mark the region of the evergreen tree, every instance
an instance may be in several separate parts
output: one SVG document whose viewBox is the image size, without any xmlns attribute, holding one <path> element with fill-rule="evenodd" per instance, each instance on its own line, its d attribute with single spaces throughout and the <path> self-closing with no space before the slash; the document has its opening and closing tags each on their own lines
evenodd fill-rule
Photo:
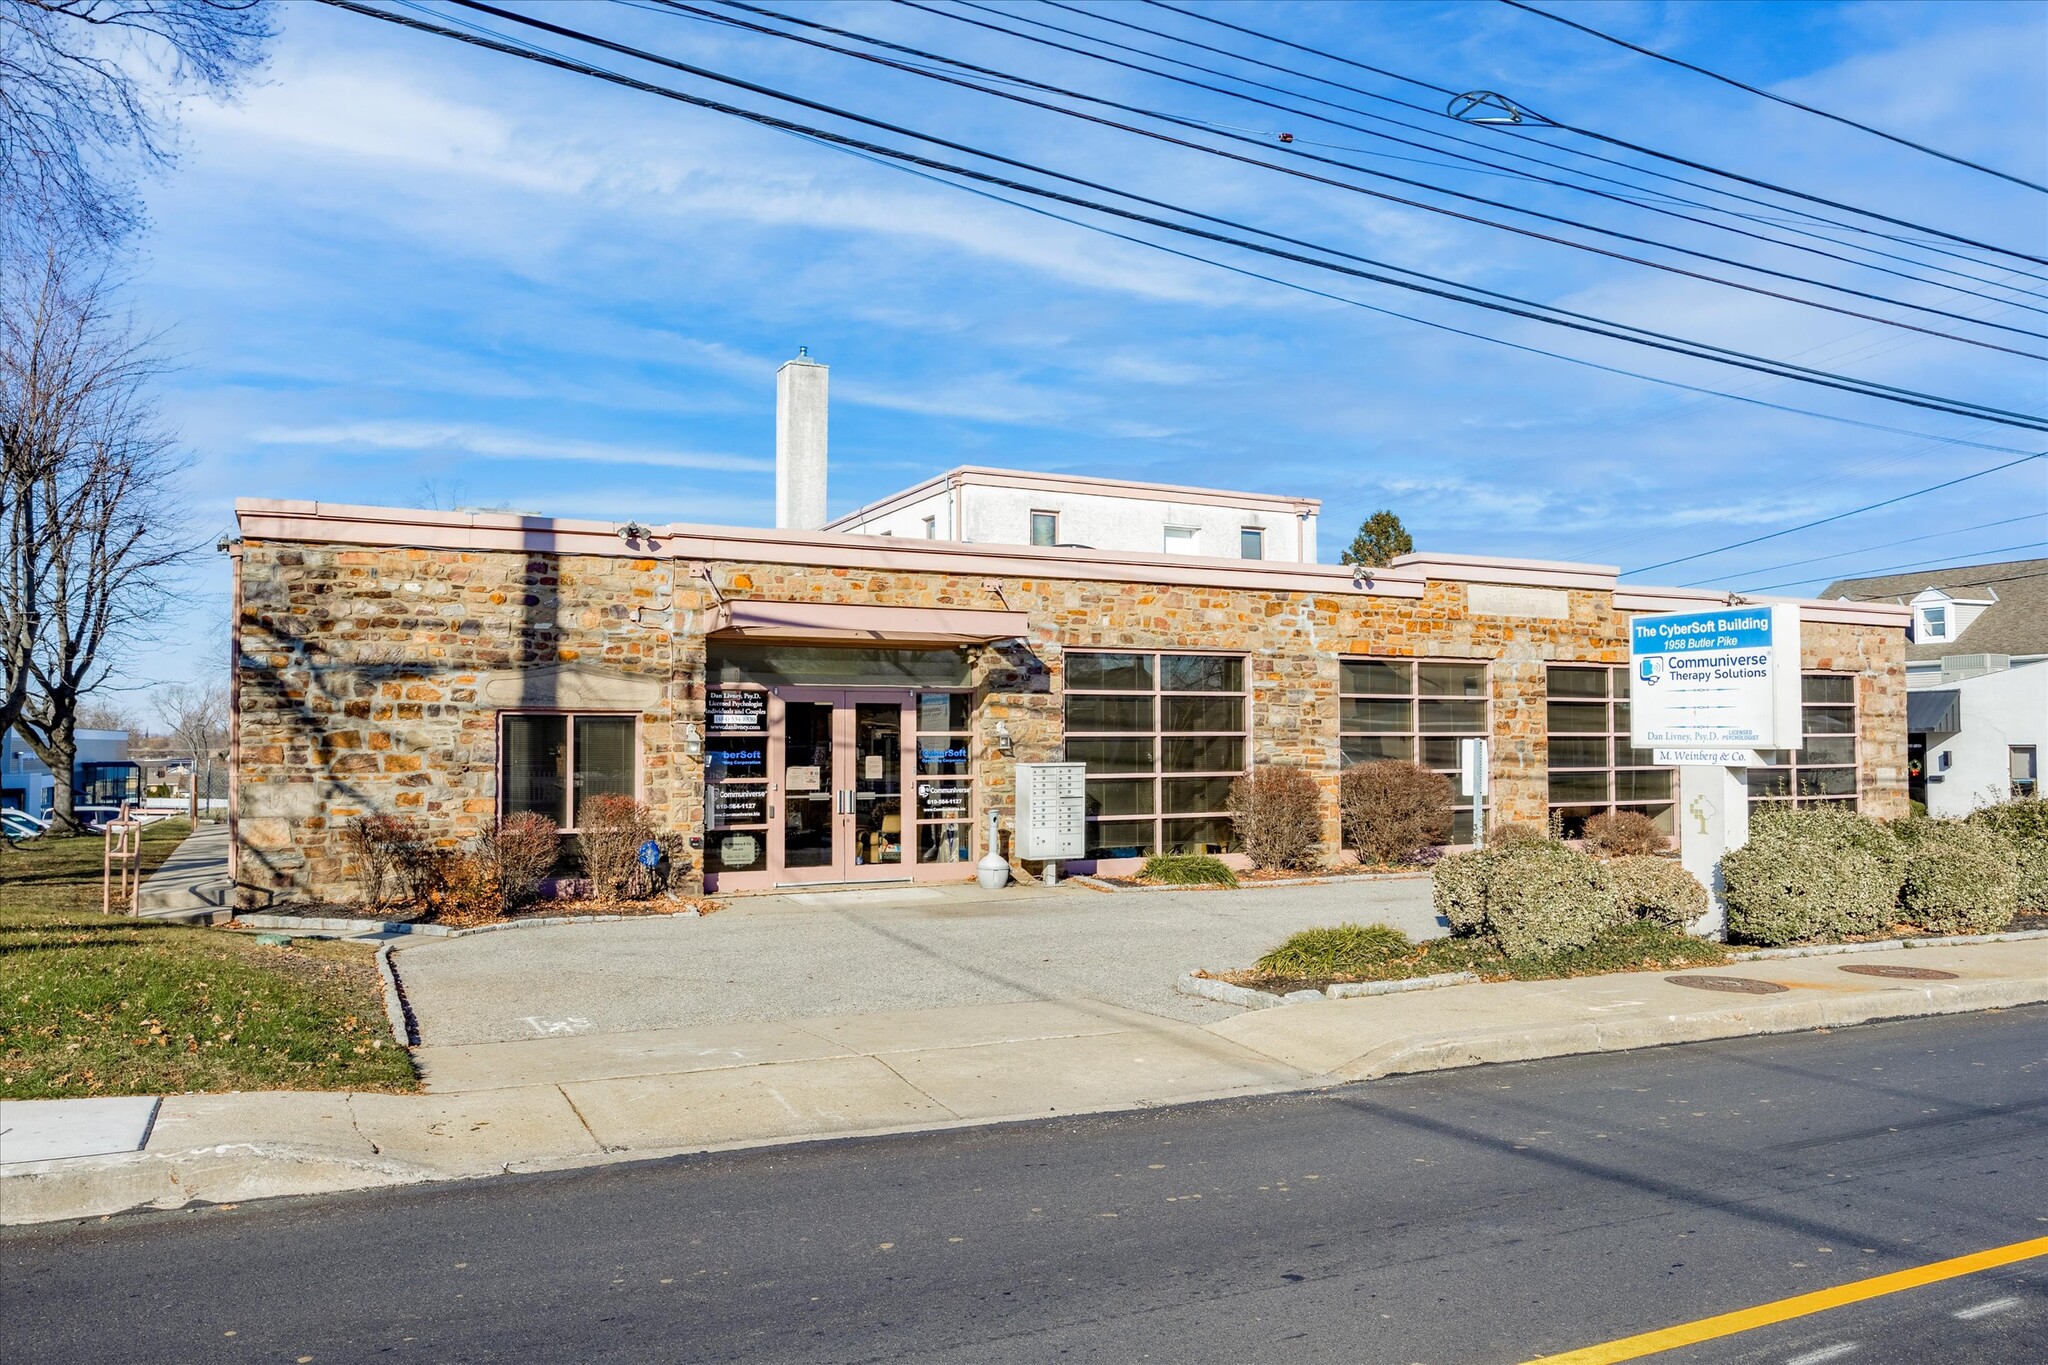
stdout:
<svg viewBox="0 0 2048 1365">
<path fill-rule="evenodd" d="M 1363 522 L 1356 536 L 1340 559 L 1344 565 L 1382 567 L 1397 557 L 1413 552 L 1413 539 L 1394 512 L 1384 509 L 1375 512 Z"/>
</svg>

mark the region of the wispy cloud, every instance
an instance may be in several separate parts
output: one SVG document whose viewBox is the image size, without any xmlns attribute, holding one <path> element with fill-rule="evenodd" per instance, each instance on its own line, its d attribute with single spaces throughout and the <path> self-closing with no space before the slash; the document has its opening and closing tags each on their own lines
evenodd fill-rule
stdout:
<svg viewBox="0 0 2048 1365">
<path fill-rule="evenodd" d="M 560 439 L 451 424 L 395 421 L 308 427 L 267 427 L 251 432 L 248 439 L 258 444 L 376 451 L 403 454 L 465 455 L 488 460 L 527 460 L 645 466 L 708 471 L 772 471 L 772 459 L 675 449 L 659 449 L 573 439 Z"/>
</svg>

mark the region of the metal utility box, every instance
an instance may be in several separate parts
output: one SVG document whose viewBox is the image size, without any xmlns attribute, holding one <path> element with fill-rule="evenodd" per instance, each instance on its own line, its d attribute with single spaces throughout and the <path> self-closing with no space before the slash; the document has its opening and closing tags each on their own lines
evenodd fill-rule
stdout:
<svg viewBox="0 0 2048 1365">
<path fill-rule="evenodd" d="M 1017 763 L 1015 856 L 1027 860 L 1079 859 L 1086 855 L 1086 771 L 1084 763 Z"/>
</svg>

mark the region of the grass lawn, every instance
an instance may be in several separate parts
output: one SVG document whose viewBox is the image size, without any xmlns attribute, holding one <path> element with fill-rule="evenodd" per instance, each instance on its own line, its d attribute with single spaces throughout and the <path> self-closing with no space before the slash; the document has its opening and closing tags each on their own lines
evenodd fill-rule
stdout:
<svg viewBox="0 0 2048 1365">
<path fill-rule="evenodd" d="M 1644 920 L 1613 928 L 1586 947 L 1544 955 L 1511 959 L 1481 938 L 1457 937 L 1411 942 L 1403 932 L 1385 925 L 1346 925 L 1299 932 L 1260 959 L 1254 968 L 1229 976 L 1237 984 L 1269 989 L 1291 989 L 1345 982 L 1403 979 L 1469 970 L 1486 980 L 1536 980 L 1633 971 L 1676 970 L 1728 962 L 1733 951 L 1726 944 L 1704 940 Z"/>
<path fill-rule="evenodd" d="M 101 837 L 45 838 L 0 850 L 0 1098 L 19 1099 L 266 1089 L 412 1090 L 417 1084 L 409 1054 L 390 1039 L 372 948 L 357 944 L 303 940 L 291 948 L 263 947 L 242 934 L 100 914 Z M 184 820 L 164 820 L 144 830 L 144 868 L 160 865 L 189 830 Z"/>
</svg>

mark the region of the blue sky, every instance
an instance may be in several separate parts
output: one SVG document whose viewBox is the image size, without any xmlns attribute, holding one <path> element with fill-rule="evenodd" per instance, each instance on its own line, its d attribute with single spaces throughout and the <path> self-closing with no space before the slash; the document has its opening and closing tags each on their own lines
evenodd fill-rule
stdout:
<svg viewBox="0 0 2048 1365">
<path fill-rule="evenodd" d="M 1374 508 L 1398 510 L 1424 549 L 1648 565 L 1825 515 L 2011 458 L 1683 393 L 1465 339 L 1110 239 L 768 130 L 310 4 L 296 4 L 261 81 L 235 105 L 188 104 L 181 166 L 155 183 L 136 301 L 181 357 L 165 406 L 195 454 L 193 501 L 210 540 L 237 496 L 494 506 L 570 516 L 764 524 L 772 520 L 773 368 L 802 344 L 833 367 L 831 508 L 835 514 L 957 463 L 992 464 L 1321 496 L 1326 558 Z M 1213 212 L 1499 290 L 1877 380 L 2025 410 L 2044 405 L 2040 364 L 1647 270 L 1076 123 L 832 55 L 628 5 L 522 7 L 727 72 Z M 1217 14 L 1454 89 L 1493 89 L 1566 121 L 1783 184 L 2048 255 L 2048 198 L 1728 88 L 1494 3 L 1231 4 Z M 2048 180 L 2048 6 L 2005 4 L 1630 3 L 1575 4 L 1581 22 L 2031 179 Z M 1808 590 L 1838 575 L 1923 560 L 2024 557 L 2048 532 L 2048 509 L 2048 461 L 1883 511 L 1646 575 L 1649 581 Z M 806 5 L 803 15 L 1095 93 L 1255 132 L 1415 156 L 1409 149 L 1024 44 L 895 3 Z M 1229 261 L 1376 304 L 1615 365 L 1940 436 L 2036 450 L 2025 433 L 1706 367 L 1243 254 Z M 1325 154 L 1828 279 L 1852 278 L 1831 264 L 1551 189 L 1327 148 Z M 132 661 L 128 682 L 196 676 L 226 578 L 212 562 L 195 573 L 192 616 Z M 1147 8 L 1113 12 L 1427 104 L 1438 97 Z M 1859 286 L 2032 326 L 2048 317 L 1858 271 Z M 1562 132 L 1498 134 L 1506 147 L 1590 145 Z M 1089 20 L 1005 0 L 997 7 L 1083 28 Z M 632 73 L 710 92 L 708 85 L 638 66 Z"/>
</svg>

